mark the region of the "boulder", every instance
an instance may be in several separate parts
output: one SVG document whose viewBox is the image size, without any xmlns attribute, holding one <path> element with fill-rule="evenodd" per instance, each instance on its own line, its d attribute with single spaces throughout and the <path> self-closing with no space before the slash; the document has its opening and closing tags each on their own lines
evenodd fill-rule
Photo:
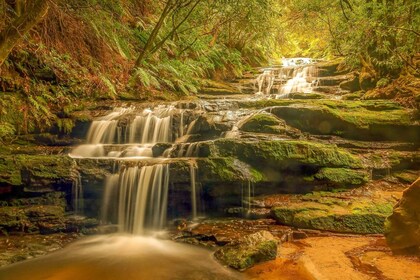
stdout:
<svg viewBox="0 0 420 280">
<path fill-rule="evenodd" d="M 392 212 L 393 198 L 361 197 L 323 192 L 316 192 L 302 196 L 290 196 L 284 201 L 278 203 L 272 209 L 272 215 L 280 224 L 292 226 L 304 229 L 311 229 L 335 232 L 345 233 L 368 234 L 383 233 L 385 220 Z"/>
<path fill-rule="evenodd" d="M 223 264 L 239 270 L 244 270 L 251 267 L 256 264 L 262 262 L 276 259 L 278 242 L 274 236 L 269 231 L 260 231 L 253 234 L 247 235 L 236 244 L 227 245 L 215 252 L 215 257 Z"/>
<path fill-rule="evenodd" d="M 385 229 L 385 235 L 388 244 L 394 252 L 403 253 L 412 253 L 420 255 L 420 178 L 418 178 L 409 188 L 404 191 L 402 199 L 395 205 L 392 215 L 387 218 Z"/>
<path fill-rule="evenodd" d="M 286 124 L 273 115 L 268 113 L 259 113 L 253 115 L 245 120 L 240 127 L 241 130 L 248 132 L 264 133 L 275 134 L 281 133 L 285 131 Z"/>
</svg>

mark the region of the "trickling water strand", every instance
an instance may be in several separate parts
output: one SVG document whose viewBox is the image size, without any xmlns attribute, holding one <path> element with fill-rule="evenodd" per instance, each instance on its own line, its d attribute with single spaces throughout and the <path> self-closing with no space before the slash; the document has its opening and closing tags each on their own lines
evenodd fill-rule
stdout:
<svg viewBox="0 0 420 280">
<path fill-rule="evenodd" d="M 190 165 L 190 171 L 191 191 L 191 200 L 192 216 L 192 220 L 196 220 L 197 218 L 197 198 L 196 179 L 196 172 L 197 168 L 195 164 L 191 162 Z"/>
<path fill-rule="evenodd" d="M 78 171 L 76 177 L 73 182 L 72 188 L 73 200 L 73 204 L 74 212 L 76 215 L 83 214 L 84 205 L 83 190 L 81 175 Z"/>
<path fill-rule="evenodd" d="M 104 199 L 103 212 L 104 221 L 109 221 L 109 212 L 116 203 L 118 211 L 117 219 L 118 223 L 121 232 L 127 232 L 135 234 L 144 234 L 146 229 L 151 230 L 157 230 L 162 229 L 166 221 L 167 202 L 169 179 L 169 166 L 165 164 L 159 164 L 152 166 L 137 167 L 139 166 L 123 168 L 119 174 L 114 174 L 108 178 Z M 111 198 L 115 188 L 118 188 L 118 200 L 112 203 Z"/>
<path fill-rule="evenodd" d="M 180 117 L 180 122 L 179 133 L 179 137 L 183 137 L 184 135 L 184 110 L 181 110 Z"/>
<path fill-rule="evenodd" d="M 258 85 L 258 90 L 257 94 L 270 94 L 275 80 L 275 76 L 271 70 L 264 70 L 264 72 L 260 75 L 257 77 L 256 81 Z M 264 92 L 263 89 L 264 85 L 265 87 Z"/>
</svg>

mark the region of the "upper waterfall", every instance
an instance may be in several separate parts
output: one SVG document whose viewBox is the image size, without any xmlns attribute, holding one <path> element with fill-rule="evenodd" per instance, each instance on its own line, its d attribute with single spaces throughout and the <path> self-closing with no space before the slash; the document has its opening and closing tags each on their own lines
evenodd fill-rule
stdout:
<svg viewBox="0 0 420 280">
<path fill-rule="evenodd" d="M 317 60 L 309 58 L 283 58 L 281 65 L 268 68 L 264 68 L 262 73 L 256 78 L 255 83 L 257 86 L 257 95 L 269 95 L 274 94 L 275 98 L 283 98 L 287 97 L 292 93 L 311 93 L 316 85 L 317 86 L 318 71 L 316 65 Z"/>
</svg>

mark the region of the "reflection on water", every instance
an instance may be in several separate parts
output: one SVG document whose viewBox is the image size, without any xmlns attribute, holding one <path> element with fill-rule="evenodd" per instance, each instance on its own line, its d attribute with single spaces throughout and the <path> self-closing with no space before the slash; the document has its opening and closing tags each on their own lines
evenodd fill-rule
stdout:
<svg viewBox="0 0 420 280">
<path fill-rule="evenodd" d="M 240 275 L 221 266 L 212 258 L 212 253 L 208 250 L 170 241 L 163 241 L 148 237 L 112 235 L 114 236 L 102 236 L 90 238 L 77 242 L 58 252 L 39 258 L 19 263 L 0 269 L 0 280 L 36 280 L 40 279 L 57 280 L 112 280 L 121 279 L 128 280 L 173 279 L 240 279 Z"/>
</svg>

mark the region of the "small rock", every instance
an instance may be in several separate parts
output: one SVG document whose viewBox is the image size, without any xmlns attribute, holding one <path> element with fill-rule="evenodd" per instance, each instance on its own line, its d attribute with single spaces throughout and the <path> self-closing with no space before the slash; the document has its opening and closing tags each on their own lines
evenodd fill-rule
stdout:
<svg viewBox="0 0 420 280">
<path fill-rule="evenodd" d="M 215 257 L 223 264 L 239 270 L 244 270 L 251 267 L 257 263 L 276 259 L 278 241 L 269 231 L 260 231 L 259 232 L 245 236 L 238 244 L 232 245 L 228 245 L 215 252 Z"/>
</svg>

